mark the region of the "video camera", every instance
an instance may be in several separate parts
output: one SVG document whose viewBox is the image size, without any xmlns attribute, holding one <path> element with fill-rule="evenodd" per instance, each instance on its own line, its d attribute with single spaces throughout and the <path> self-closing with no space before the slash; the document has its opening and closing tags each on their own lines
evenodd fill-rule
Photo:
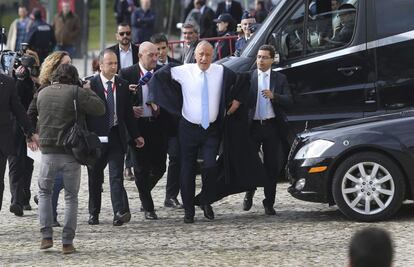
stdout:
<svg viewBox="0 0 414 267">
<path fill-rule="evenodd" d="M 11 76 L 13 75 L 13 71 L 17 69 L 18 67 L 23 66 L 25 70 L 21 73 L 15 73 L 17 79 L 23 79 L 27 78 L 31 76 L 38 77 L 40 73 L 38 66 L 35 66 L 36 62 L 35 58 L 31 56 L 26 54 L 26 50 L 28 49 L 28 43 L 22 43 L 20 51 L 3 50 L 3 44 L 4 28 L 1 28 L 1 37 L 0 44 L 1 42 L 0 57 L 0 73 L 2 73 Z"/>
</svg>

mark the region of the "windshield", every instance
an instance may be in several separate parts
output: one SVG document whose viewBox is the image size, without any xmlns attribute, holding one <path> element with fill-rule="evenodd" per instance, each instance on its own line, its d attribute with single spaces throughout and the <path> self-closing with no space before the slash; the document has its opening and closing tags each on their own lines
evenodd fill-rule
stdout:
<svg viewBox="0 0 414 267">
<path fill-rule="evenodd" d="M 275 6 L 272 12 L 268 16 L 259 29 L 256 33 L 254 33 L 253 37 L 248 44 L 244 50 L 241 56 L 247 57 L 251 57 L 255 56 L 257 51 L 255 51 L 255 45 L 263 34 L 266 34 L 266 32 L 269 28 L 269 24 L 271 24 L 273 20 L 279 12 L 282 7 L 286 2 L 288 0 L 280 0 L 276 1 Z"/>
</svg>

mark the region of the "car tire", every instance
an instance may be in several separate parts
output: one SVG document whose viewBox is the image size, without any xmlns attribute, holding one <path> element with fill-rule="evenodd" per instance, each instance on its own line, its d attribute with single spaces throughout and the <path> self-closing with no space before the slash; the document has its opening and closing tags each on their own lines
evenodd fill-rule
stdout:
<svg viewBox="0 0 414 267">
<path fill-rule="evenodd" d="M 349 218 L 354 220 L 367 222 L 385 220 L 389 218 L 397 212 L 401 205 L 404 199 L 405 187 L 405 182 L 404 177 L 399 167 L 388 157 L 380 153 L 372 152 L 365 152 L 352 155 L 341 162 L 334 174 L 332 189 L 334 200 L 341 212 Z"/>
</svg>

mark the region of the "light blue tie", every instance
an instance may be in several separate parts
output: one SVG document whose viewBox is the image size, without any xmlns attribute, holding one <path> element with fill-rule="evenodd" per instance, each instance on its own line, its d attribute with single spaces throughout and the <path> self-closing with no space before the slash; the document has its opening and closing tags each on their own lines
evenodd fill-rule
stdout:
<svg viewBox="0 0 414 267">
<path fill-rule="evenodd" d="M 202 109 L 202 115 L 201 126 L 205 129 L 207 129 L 209 126 L 209 101 L 208 88 L 208 84 L 206 72 L 203 72 L 203 78 L 202 97 L 201 105 Z"/>
<path fill-rule="evenodd" d="M 261 73 L 260 77 L 259 90 L 259 102 L 258 100 L 259 108 L 258 106 L 259 118 L 261 120 L 265 120 L 266 118 L 267 108 L 266 110 L 268 100 L 263 96 L 262 91 L 269 88 L 266 88 L 266 78 L 267 74 L 265 73 Z"/>
</svg>

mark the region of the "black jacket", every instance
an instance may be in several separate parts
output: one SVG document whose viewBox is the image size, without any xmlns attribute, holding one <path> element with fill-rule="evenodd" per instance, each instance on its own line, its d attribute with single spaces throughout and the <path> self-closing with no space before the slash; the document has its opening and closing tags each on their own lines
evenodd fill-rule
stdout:
<svg viewBox="0 0 414 267">
<path fill-rule="evenodd" d="M 129 93 L 128 82 L 116 76 L 115 75 L 116 99 L 116 110 L 119 134 L 123 150 L 126 151 L 127 143 L 130 140 L 126 140 L 126 129 L 133 140 L 140 136 L 139 132 L 135 123 L 131 103 L 129 99 Z M 106 112 L 103 116 L 87 116 L 87 125 L 89 130 L 95 132 L 99 136 L 108 136 L 110 130 L 108 126 L 108 108 Z M 105 89 L 104 89 L 100 75 L 96 75 L 91 80 L 91 88 L 106 104 Z"/>
<path fill-rule="evenodd" d="M 233 54 L 235 50 L 235 40 L 233 39 L 228 39 L 224 40 L 220 40 L 215 43 L 214 48 L 214 52 L 213 61 L 216 61 L 226 57 Z M 228 32 L 226 32 L 221 34 L 220 33 L 219 37 L 228 37 L 232 35 L 232 33 Z M 231 47 L 230 45 L 231 42 Z"/>
<path fill-rule="evenodd" d="M 275 71 L 271 70 L 270 79 L 270 90 L 278 95 L 272 102 L 273 109 L 275 114 L 275 122 L 277 126 L 278 134 L 277 138 L 280 140 L 280 149 L 278 152 L 279 156 L 274 163 L 278 165 L 279 171 L 282 171 L 284 165 L 285 165 L 291 142 L 292 142 L 294 135 L 289 126 L 287 120 L 284 110 L 288 109 L 292 104 L 292 98 L 287 79 L 285 75 Z M 252 122 L 256 109 L 258 89 L 258 72 L 257 69 L 250 73 L 250 87 L 247 102 L 249 110 L 248 116 L 249 124 Z"/>
<path fill-rule="evenodd" d="M 13 124 L 11 114 L 15 116 L 17 121 L 22 128 L 24 132 L 27 136 L 31 136 L 34 132 L 28 119 L 24 108 L 19 99 L 15 85 L 14 80 L 6 75 L 0 74 L 0 126 L 0 152 L 3 156 L 7 156 L 14 153 L 13 130 Z"/>
<path fill-rule="evenodd" d="M 117 44 L 115 45 L 107 48 L 115 52 L 118 62 L 117 71 L 118 73 L 121 68 L 120 59 L 120 51 L 119 44 Z M 138 62 L 138 53 L 139 49 L 137 45 L 131 44 L 132 52 L 133 64 L 139 63 Z"/>
<path fill-rule="evenodd" d="M 215 37 L 216 35 L 216 23 L 214 23 L 215 14 L 213 10 L 205 5 L 203 12 L 200 17 L 200 21 L 199 26 L 200 24 L 200 30 L 199 34 L 200 38 L 204 38 Z"/>
<path fill-rule="evenodd" d="M 241 4 L 237 1 L 232 1 L 230 12 L 226 12 L 226 6 L 225 2 L 220 2 L 218 5 L 216 12 L 216 17 L 224 13 L 229 13 L 234 19 L 238 24 L 241 20 L 241 19 L 243 12 Z"/>
<path fill-rule="evenodd" d="M 248 87 L 248 75 L 244 75 L 237 77 L 235 73 L 228 68 L 224 67 L 221 99 L 217 121 L 222 138 L 222 145 L 223 149 L 218 161 L 219 167 L 219 173 L 214 187 L 215 195 L 214 200 L 218 200 L 228 195 L 242 192 L 258 186 L 263 186 L 266 182 L 267 178 L 259 157 L 249 142 L 247 114 L 246 105 L 242 104 L 238 110 L 232 115 L 227 115 L 226 113 L 232 101 L 236 99 L 243 103 L 247 99 Z M 183 98 L 180 84 L 172 79 L 171 74 L 172 65 L 166 65 L 155 73 L 151 80 L 149 85 L 153 92 L 151 102 L 154 102 L 173 116 L 181 119 L 181 113 L 183 102 Z M 196 204 L 198 201 L 199 195 L 196 199 Z"/>
<path fill-rule="evenodd" d="M 195 49 L 199 42 L 199 40 L 198 40 L 194 42 L 188 47 L 184 47 L 181 61 L 183 64 L 192 63 L 196 63 L 195 58 Z"/>
</svg>

